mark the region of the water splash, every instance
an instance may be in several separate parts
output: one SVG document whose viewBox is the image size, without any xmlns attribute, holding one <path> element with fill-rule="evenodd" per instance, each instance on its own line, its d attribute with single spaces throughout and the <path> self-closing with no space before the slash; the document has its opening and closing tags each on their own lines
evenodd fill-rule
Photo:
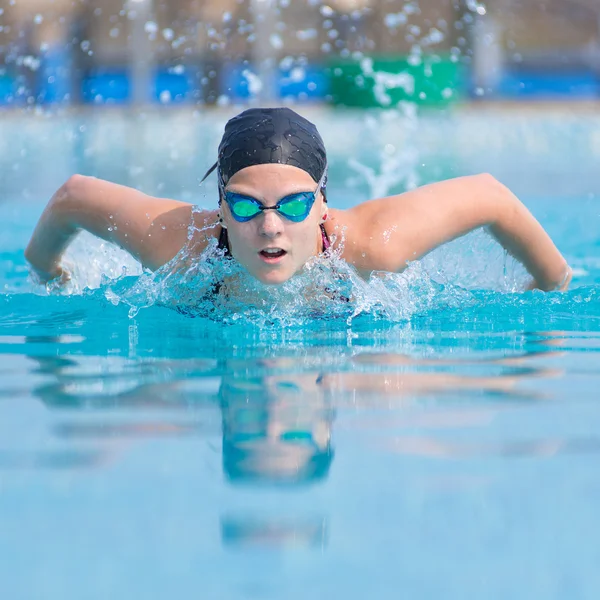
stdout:
<svg viewBox="0 0 600 600">
<path fill-rule="evenodd" d="M 365 121 L 369 139 L 382 139 L 376 166 L 372 167 L 353 157 L 348 160 L 348 166 L 367 182 L 370 198 L 379 198 L 387 196 L 393 191 L 399 189 L 403 191 L 416 188 L 418 184 L 418 178 L 417 174 L 420 161 L 419 151 L 411 141 L 416 133 L 419 125 L 416 105 L 408 102 L 403 102 L 393 111 L 368 115 Z M 394 137 L 388 138 L 381 132 L 392 132 Z M 404 139 L 397 137 L 397 132 L 403 132 Z"/>
<path fill-rule="evenodd" d="M 52 295 L 97 294 L 96 289 L 112 304 L 129 306 L 129 316 L 133 318 L 142 310 L 152 307 L 168 307 L 186 316 L 231 324 L 247 324 L 261 327 L 273 325 L 296 328 L 325 319 L 349 325 L 364 316 L 371 321 L 408 322 L 415 315 L 430 311 L 463 308 L 476 301 L 472 291 L 482 287 L 507 291 L 523 288 L 518 271 L 489 237 L 482 234 L 474 234 L 437 250 L 421 260 L 413 263 L 402 273 L 374 272 L 366 281 L 336 253 L 315 257 L 308 262 L 303 271 L 281 285 L 266 285 L 249 275 L 239 263 L 225 257 L 213 239 L 201 256 L 195 258 L 187 246 L 170 262 L 155 272 L 143 272 L 139 264 L 123 252 L 90 236 L 84 236 L 68 250 L 72 264 L 71 281 L 46 291 Z"/>
</svg>

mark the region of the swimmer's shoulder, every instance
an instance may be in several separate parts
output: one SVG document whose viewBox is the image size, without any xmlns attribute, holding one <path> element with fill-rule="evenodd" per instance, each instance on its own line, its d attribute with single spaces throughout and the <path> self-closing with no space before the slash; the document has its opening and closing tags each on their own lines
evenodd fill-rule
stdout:
<svg viewBox="0 0 600 600">
<path fill-rule="evenodd" d="M 398 213 L 397 208 L 399 197 L 366 201 L 346 210 L 338 209 L 330 209 L 328 218 L 325 224 L 326 232 L 332 242 L 332 246 L 343 260 L 355 267 L 360 275 L 367 279 L 371 272 L 380 270 L 394 272 L 401 271 L 406 266 L 407 248 L 401 236 L 392 236 L 390 232 L 395 232 L 398 227 Z"/>
<path fill-rule="evenodd" d="M 352 209 L 334 209 L 332 208 L 328 210 L 328 217 L 324 224 L 326 232 L 332 244 L 332 247 L 339 252 L 341 257 L 348 262 L 354 263 L 355 254 L 358 255 L 362 250 L 362 245 L 360 242 L 364 232 L 364 222 L 361 222 L 361 216 Z"/>
<path fill-rule="evenodd" d="M 211 210 L 201 209 L 195 205 L 192 210 L 191 226 L 187 236 L 189 240 L 188 245 L 190 252 L 197 256 L 201 254 L 206 248 L 212 239 L 217 239 L 220 232 L 219 220 L 218 215 L 219 211 L 215 209 Z"/>
<path fill-rule="evenodd" d="M 189 205 L 189 209 L 191 213 L 188 224 L 186 241 L 181 245 L 172 265 L 172 269 L 176 271 L 190 267 L 191 261 L 193 261 L 203 253 L 212 239 L 217 238 L 220 231 L 217 210 L 205 210 L 193 205 Z"/>
</svg>

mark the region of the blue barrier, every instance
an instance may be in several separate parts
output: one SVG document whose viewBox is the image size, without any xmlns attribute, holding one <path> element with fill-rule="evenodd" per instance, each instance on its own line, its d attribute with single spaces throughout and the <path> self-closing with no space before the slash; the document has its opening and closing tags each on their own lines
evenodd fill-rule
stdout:
<svg viewBox="0 0 600 600">
<path fill-rule="evenodd" d="M 497 88 L 496 95 L 509 98 L 514 97 L 532 98 L 536 97 L 555 98 L 560 97 L 567 98 L 587 98 L 600 97 L 600 79 L 592 72 L 588 70 L 566 71 L 547 71 L 527 69 L 510 71 L 505 74 Z"/>
<path fill-rule="evenodd" d="M 83 78 L 81 86 L 81 98 L 84 103 L 97 103 L 101 104 L 110 103 L 122 104 L 127 103 L 130 97 L 130 82 L 126 70 L 107 72 L 97 72 L 89 75 Z"/>
<path fill-rule="evenodd" d="M 179 103 L 191 100 L 193 87 L 190 75 L 185 72 L 177 73 L 171 69 L 159 71 L 155 78 L 153 94 L 153 99 L 163 103 Z"/>
<path fill-rule="evenodd" d="M 71 55 L 69 50 L 63 47 L 53 47 L 45 52 L 40 58 L 40 66 L 37 72 L 35 96 L 38 103 L 44 104 L 65 103 L 72 101 L 71 94 Z"/>
<path fill-rule="evenodd" d="M 252 81 L 253 73 L 251 68 L 247 62 L 243 63 L 223 63 L 219 71 L 219 93 L 228 97 L 232 101 L 248 99 L 256 95 L 253 91 Z"/>
<path fill-rule="evenodd" d="M 4 75 L 0 77 L 0 105 L 9 105 L 14 103 L 15 91 L 15 82 L 14 78 L 10 75 Z"/>
<path fill-rule="evenodd" d="M 111 104 L 125 104 L 131 100 L 131 80 L 127 71 L 124 69 L 107 72 L 95 72 L 84 77 L 82 84 L 82 99 L 84 103 Z M 171 69 L 162 69 L 155 74 L 150 86 L 147 96 L 149 101 L 158 101 L 164 103 L 178 103 L 188 101 L 192 98 L 193 88 L 190 76 L 184 72 L 175 74 Z"/>
<path fill-rule="evenodd" d="M 324 99 L 329 92 L 329 79 L 323 67 L 319 65 L 304 65 L 275 70 L 270 87 L 275 87 L 278 97 L 288 99 L 304 101 Z M 246 63 L 226 63 L 221 66 L 219 83 L 220 93 L 226 96 L 233 101 L 246 100 L 257 95 L 253 88 L 254 80 L 257 76 L 253 68 Z"/>
<path fill-rule="evenodd" d="M 43 55 L 34 81 L 35 89 L 18 94 L 20 77 L 8 70 L 0 78 L 0 105 L 23 105 L 32 94 L 37 103 L 43 104 L 83 102 L 101 104 L 127 104 L 131 99 L 131 80 L 127 68 L 101 69 L 88 73 L 80 82 L 80 98 L 72 97 L 72 73 L 68 51 L 55 47 Z M 492 96 L 499 98 L 600 98 L 600 77 L 590 70 L 548 71 L 528 69 L 514 69 L 505 73 Z M 330 92 L 330 82 L 328 74 L 322 66 L 313 64 L 275 70 L 272 84 L 279 98 L 306 102 L 323 100 Z M 200 82 L 203 67 L 180 67 L 162 68 L 156 72 L 148 91 L 148 101 L 168 104 L 202 101 L 205 92 Z M 255 73 L 246 62 L 230 62 L 215 68 L 218 75 L 216 82 L 218 94 L 227 96 L 231 101 L 245 101 L 256 95 L 253 89 Z"/>
<path fill-rule="evenodd" d="M 323 66 L 315 65 L 309 65 L 305 66 L 299 66 L 280 71 L 279 78 L 279 95 L 283 98 L 290 98 L 303 101 L 316 100 L 323 100 L 330 92 L 330 79 Z"/>
</svg>

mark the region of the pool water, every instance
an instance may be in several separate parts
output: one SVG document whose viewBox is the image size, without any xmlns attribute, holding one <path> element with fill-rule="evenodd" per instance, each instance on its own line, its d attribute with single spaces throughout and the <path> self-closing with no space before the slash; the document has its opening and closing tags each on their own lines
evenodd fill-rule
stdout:
<svg viewBox="0 0 600 600">
<path fill-rule="evenodd" d="M 288 598 L 595 598 L 600 581 L 599 512 L 600 384 L 600 246 L 596 144 L 600 120 L 593 115 L 462 114 L 391 122 L 389 116 L 315 113 L 331 151 L 330 202 L 346 207 L 379 189 L 395 191 L 433 178 L 488 170 L 510 185 L 540 219 L 576 271 L 569 293 L 519 292 L 524 273 L 480 233 L 434 252 L 397 279 L 373 281 L 350 312 L 307 314 L 283 308 L 189 317 L 141 297 L 140 269 L 124 255 L 90 238 L 79 239 L 70 256 L 81 264 L 68 295 L 49 294 L 29 281 L 22 250 L 49 195 L 72 171 L 88 172 L 208 206 L 211 192 L 197 188 L 197 175 L 211 160 L 218 129 L 212 116 L 147 116 L 133 127 L 125 114 L 34 117 L 4 123 L 15 139 L 0 150 L 5 201 L 0 207 L 0 573 L 4 598 Z M 393 130 L 418 142 L 389 150 Z M 166 147 L 159 141 L 167 127 L 175 141 Z"/>
</svg>

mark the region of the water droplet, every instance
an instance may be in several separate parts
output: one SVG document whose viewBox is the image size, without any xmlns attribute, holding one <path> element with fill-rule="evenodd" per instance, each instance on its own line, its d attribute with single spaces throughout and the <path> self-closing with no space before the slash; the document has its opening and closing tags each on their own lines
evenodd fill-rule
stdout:
<svg viewBox="0 0 600 600">
<path fill-rule="evenodd" d="M 269 40 L 272 47 L 277 50 L 281 49 L 283 46 L 283 41 L 280 35 L 275 33 L 270 35 Z"/>
<path fill-rule="evenodd" d="M 428 44 L 437 44 L 442 42 L 445 38 L 444 34 L 440 30 L 436 28 L 432 28 L 429 33 L 426 37 L 424 41 Z"/>
<path fill-rule="evenodd" d="M 169 90 L 164 90 L 160 92 L 159 96 L 159 100 L 162 104 L 166 104 L 171 102 L 172 98 L 171 93 Z"/>
<path fill-rule="evenodd" d="M 39 14 L 36 14 L 34 18 L 34 23 L 39 25 L 40 24 L 43 22 L 43 15 Z"/>
<path fill-rule="evenodd" d="M 298 39 L 302 41 L 306 41 L 317 37 L 317 30 L 313 28 L 309 29 L 299 30 L 296 33 L 297 40 Z"/>
<path fill-rule="evenodd" d="M 485 16 L 487 14 L 487 10 L 484 5 L 480 4 L 477 0 L 466 0 L 466 5 L 467 9 L 481 16 Z"/>
<path fill-rule="evenodd" d="M 294 58 L 291 56 L 286 56 L 280 61 L 279 66 L 282 71 L 286 71 L 292 68 L 292 67 L 294 63 Z"/>
<path fill-rule="evenodd" d="M 17 65 L 22 65 L 28 68 L 32 71 L 37 71 L 40 65 L 40 60 L 33 56 L 28 55 L 28 56 L 19 57 L 17 60 Z M 24 88 L 20 93 L 24 93 Z"/>
<path fill-rule="evenodd" d="M 385 15 L 384 20 L 385 25 L 389 28 L 395 28 L 406 23 L 406 15 L 403 13 L 392 13 Z"/>
<path fill-rule="evenodd" d="M 417 4 L 413 2 L 410 2 L 405 5 L 403 9 L 404 13 L 408 15 L 419 14 L 420 10 L 418 4 Z"/>
<path fill-rule="evenodd" d="M 158 30 L 158 25 L 153 21 L 149 21 L 145 23 L 144 28 L 145 32 L 151 34 L 156 34 Z"/>
<path fill-rule="evenodd" d="M 304 68 L 302 67 L 296 67 L 291 70 L 290 75 L 290 79 L 294 82 L 299 82 L 303 81 L 306 77 L 306 72 Z"/>
</svg>

